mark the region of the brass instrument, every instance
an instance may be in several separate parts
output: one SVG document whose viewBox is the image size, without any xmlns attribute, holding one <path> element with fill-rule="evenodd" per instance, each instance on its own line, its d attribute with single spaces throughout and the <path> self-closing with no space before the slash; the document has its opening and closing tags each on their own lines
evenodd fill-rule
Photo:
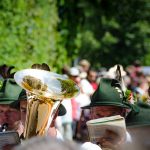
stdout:
<svg viewBox="0 0 150 150">
<path fill-rule="evenodd" d="M 24 136 L 26 139 L 31 137 L 34 136 L 38 135 L 43 136 L 41 135 L 46 135 L 49 128 L 57 111 L 59 106 L 63 99 L 71 98 L 75 96 L 79 93 L 79 87 L 71 80 L 61 75 L 51 72 L 43 70 L 35 69 L 24 69 L 26 70 L 22 70 L 15 73 L 14 78 L 17 84 L 18 84 L 23 88 L 26 90 L 27 94 L 28 101 L 27 110 L 26 121 L 25 125 Z"/>
<path fill-rule="evenodd" d="M 8 128 L 8 123 L 4 123 L 0 128 L 0 132 L 6 132 Z"/>
</svg>

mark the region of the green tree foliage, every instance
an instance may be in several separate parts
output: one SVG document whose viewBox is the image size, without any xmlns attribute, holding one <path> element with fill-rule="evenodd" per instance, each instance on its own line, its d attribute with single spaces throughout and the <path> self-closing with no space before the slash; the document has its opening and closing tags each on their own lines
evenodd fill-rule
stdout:
<svg viewBox="0 0 150 150">
<path fill-rule="evenodd" d="M 117 63 L 120 63 L 124 65 L 128 65 L 137 59 L 141 60 L 146 65 L 150 65 L 150 43 L 149 45 L 150 37 L 150 2 L 147 0 L 120 0 L 122 1 L 114 0 L 81 0 L 83 1 L 75 0 L 70 1 L 66 0 L 60 0 L 58 4 L 59 12 L 59 16 L 61 20 L 59 27 L 60 27 L 60 31 L 64 33 L 64 37 L 66 42 L 65 46 L 69 52 L 68 53 L 69 56 L 74 55 L 74 58 L 77 54 L 81 58 L 87 58 L 93 64 L 97 66 L 103 65 L 101 66 L 109 67 Z"/>
<path fill-rule="evenodd" d="M 135 59 L 139 59 L 146 65 L 150 65 L 150 4 L 149 0 L 121 0 L 120 2 L 117 0 L 0 0 L 0 7 L 0 64 L 5 64 L 17 66 L 17 69 L 28 68 L 34 63 L 48 63 L 54 71 L 60 71 L 60 70 L 64 64 L 70 64 L 70 62 L 77 58 L 87 58 L 91 63 L 97 67 L 102 66 L 109 67 L 117 63 L 125 65 L 132 63 Z"/>
<path fill-rule="evenodd" d="M 62 39 L 57 29 L 57 24 L 59 20 L 57 13 L 56 0 L 1 0 L 0 3 L 0 54 L 1 52 L 0 59 L 0 64 L 4 64 L 13 65 L 17 67 L 17 69 L 28 68 L 34 63 L 40 63 L 45 62 L 49 64 L 54 70 L 59 70 L 63 65 L 63 63 L 67 62 L 66 55 L 66 51 L 63 45 Z"/>
</svg>

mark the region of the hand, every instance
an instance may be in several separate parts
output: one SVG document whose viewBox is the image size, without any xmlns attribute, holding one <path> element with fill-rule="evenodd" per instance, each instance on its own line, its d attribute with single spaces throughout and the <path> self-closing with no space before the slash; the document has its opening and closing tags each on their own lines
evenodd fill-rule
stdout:
<svg viewBox="0 0 150 150">
<path fill-rule="evenodd" d="M 118 149 L 119 150 L 119 146 L 120 148 L 122 141 L 123 143 L 123 139 L 116 133 L 110 130 L 106 130 L 104 135 L 102 136 L 104 137 L 99 138 L 98 142 L 97 143 L 103 148 L 108 148 L 113 150 L 117 150 Z"/>
<path fill-rule="evenodd" d="M 24 127 L 21 121 L 16 121 L 13 126 L 15 127 L 13 127 L 16 132 L 18 132 L 19 136 L 21 136 L 21 135 L 24 131 Z"/>
</svg>

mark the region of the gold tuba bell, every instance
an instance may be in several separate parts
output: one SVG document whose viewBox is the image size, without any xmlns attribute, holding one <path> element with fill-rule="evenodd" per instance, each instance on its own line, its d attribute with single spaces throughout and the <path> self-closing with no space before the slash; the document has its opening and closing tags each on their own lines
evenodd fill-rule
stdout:
<svg viewBox="0 0 150 150">
<path fill-rule="evenodd" d="M 21 86 L 22 88 L 26 90 L 28 99 L 27 102 L 27 112 L 25 125 L 24 134 L 24 138 L 27 139 L 34 136 L 38 135 L 43 136 L 41 135 L 46 135 L 48 130 L 61 103 L 63 99 L 71 98 L 75 96 L 79 93 L 79 88 L 73 81 L 62 75 L 47 71 L 38 69 L 25 69 L 15 73 L 14 78 L 17 84 Z"/>
</svg>

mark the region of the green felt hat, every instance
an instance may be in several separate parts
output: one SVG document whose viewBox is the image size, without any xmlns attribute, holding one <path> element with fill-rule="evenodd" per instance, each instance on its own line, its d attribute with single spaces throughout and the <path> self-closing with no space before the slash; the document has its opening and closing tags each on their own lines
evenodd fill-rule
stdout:
<svg viewBox="0 0 150 150">
<path fill-rule="evenodd" d="M 126 119 L 126 123 L 127 127 L 137 127 L 150 125 L 150 114 L 149 116 L 150 112 L 150 105 L 147 104 L 142 102 L 139 102 L 137 105 L 140 110 L 139 113 L 136 114 L 132 112 L 128 115 Z"/>
<path fill-rule="evenodd" d="M 20 87 L 16 84 L 15 80 L 10 78 L 6 79 L 3 79 L 1 78 L 0 95 L 0 104 L 11 104 L 13 102 L 18 100 L 19 93 L 21 92 L 21 87 Z"/>
<path fill-rule="evenodd" d="M 62 116 L 66 114 L 66 108 L 62 105 L 64 104 L 60 104 L 59 109 L 58 116 Z"/>
<path fill-rule="evenodd" d="M 20 101 L 23 100 L 27 100 L 27 98 L 26 91 L 23 89 L 22 89 L 18 97 L 17 101 L 14 101 L 13 104 L 12 102 L 10 106 L 13 108 L 18 109 L 19 111 L 20 107 Z"/>
<path fill-rule="evenodd" d="M 23 88 L 20 94 L 19 93 L 18 101 L 25 100 L 27 100 L 27 95 L 25 90 Z"/>
<path fill-rule="evenodd" d="M 106 78 L 102 78 L 100 81 L 100 83 L 97 89 L 94 93 L 91 98 L 91 102 L 90 105 L 83 107 L 82 108 L 84 109 L 96 106 L 116 106 L 124 108 L 130 108 L 130 104 L 127 102 L 123 92 L 119 81 L 115 79 Z"/>
<path fill-rule="evenodd" d="M 12 74 L 11 70 L 15 67 L 13 66 L 8 66 L 4 64 L 5 65 L 1 65 L 0 68 L 0 104 L 10 104 L 18 99 L 19 94 L 21 90 L 21 87 L 18 86 L 13 78 L 14 74 L 14 71 Z"/>
<path fill-rule="evenodd" d="M 18 109 L 20 108 L 20 101 L 25 100 L 27 100 L 27 97 L 26 92 L 23 88 L 21 92 L 19 95 L 18 100 L 11 104 L 11 107 Z M 66 114 L 66 110 L 64 106 L 62 104 L 59 106 L 59 110 L 58 115 L 61 116 L 65 115 Z"/>
</svg>

